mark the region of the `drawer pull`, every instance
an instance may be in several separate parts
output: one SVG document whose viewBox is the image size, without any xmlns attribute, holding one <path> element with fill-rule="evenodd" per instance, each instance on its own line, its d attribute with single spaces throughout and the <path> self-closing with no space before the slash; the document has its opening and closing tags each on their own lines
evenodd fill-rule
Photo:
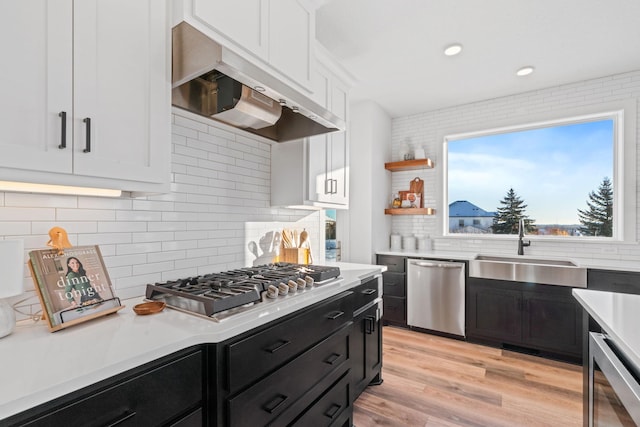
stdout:
<svg viewBox="0 0 640 427">
<path fill-rule="evenodd" d="M 264 410 L 269 413 L 272 414 L 287 400 L 288 400 L 288 396 L 287 396 L 280 394 L 277 396 L 263 407 Z"/>
<path fill-rule="evenodd" d="M 324 414 L 326 416 L 331 419 L 333 419 L 339 412 L 342 407 L 343 406 L 334 403 Z"/>
<path fill-rule="evenodd" d="M 270 353 L 274 353 L 291 343 L 291 341 L 283 340 L 280 341 L 264 349 L 266 351 Z"/>
<path fill-rule="evenodd" d="M 366 289 L 362 291 L 362 294 L 367 295 L 371 295 L 375 293 L 376 293 L 377 290 L 375 289 Z"/>
<path fill-rule="evenodd" d="M 336 353 L 332 353 L 327 359 L 325 359 L 324 363 L 326 363 L 330 365 L 334 365 L 336 361 L 340 359 L 341 355 Z"/>
<path fill-rule="evenodd" d="M 121 416 L 107 424 L 105 425 L 108 427 L 113 427 L 118 425 L 132 418 L 136 415 L 136 411 L 125 411 Z"/>
<path fill-rule="evenodd" d="M 329 319 L 334 320 L 340 317 L 345 314 L 344 312 L 340 311 L 336 311 L 329 313 L 326 317 Z"/>
</svg>

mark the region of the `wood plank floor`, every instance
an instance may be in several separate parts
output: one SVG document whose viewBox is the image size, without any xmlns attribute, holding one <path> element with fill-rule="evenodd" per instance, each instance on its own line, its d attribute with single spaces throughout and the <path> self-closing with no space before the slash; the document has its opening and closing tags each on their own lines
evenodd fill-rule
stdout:
<svg viewBox="0 0 640 427">
<path fill-rule="evenodd" d="M 582 366 L 575 365 L 441 337 L 386 325 L 383 330 L 383 385 L 369 386 L 354 405 L 354 427 L 385 426 L 524 426 L 577 427 L 582 425 Z"/>
</svg>

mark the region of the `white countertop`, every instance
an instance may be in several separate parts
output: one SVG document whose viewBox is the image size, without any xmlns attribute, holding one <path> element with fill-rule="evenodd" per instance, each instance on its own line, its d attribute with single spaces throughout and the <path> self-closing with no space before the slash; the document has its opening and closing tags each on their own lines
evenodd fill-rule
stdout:
<svg viewBox="0 0 640 427">
<path fill-rule="evenodd" d="M 340 267 L 342 280 L 337 283 L 322 285 L 295 295 L 280 297 L 276 303 L 266 302 L 257 304 L 255 309 L 240 313 L 219 322 L 168 308 L 159 313 L 140 317 L 133 312 L 132 307 L 143 301 L 142 297 L 122 301 L 125 308 L 114 314 L 51 333 L 44 322 L 21 321 L 12 334 L 0 340 L 0 420 L 17 413 L 188 347 L 199 344 L 220 342 L 342 292 L 360 284 L 362 280 L 386 270 L 384 266 L 344 263 L 333 263 Z"/>
<path fill-rule="evenodd" d="M 633 363 L 640 369 L 640 334 L 637 327 L 640 323 L 640 295 L 608 292 L 583 289 L 573 289 L 573 295 L 578 301 L 602 328 L 603 330 L 628 358 Z"/>
</svg>

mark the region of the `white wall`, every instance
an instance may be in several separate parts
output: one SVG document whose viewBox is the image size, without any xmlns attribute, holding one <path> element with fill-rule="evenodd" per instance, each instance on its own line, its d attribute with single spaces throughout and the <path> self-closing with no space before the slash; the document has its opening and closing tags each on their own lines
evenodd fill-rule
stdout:
<svg viewBox="0 0 640 427">
<path fill-rule="evenodd" d="M 375 263 L 375 251 L 388 249 L 391 220 L 384 215 L 384 210 L 388 205 L 390 197 L 390 173 L 378 173 L 384 170 L 384 163 L 389 161 L 391 153 L 391 119 L 381 107 L 370 101 L 350 105 L 350 121 L 349 125 L 350 139 L 350 207 L 348 211 L 337 211 L 337 229 L 338 239 L 342 241 L 342 261 Z"/>
<path fill-rule="evenodd" d="M 527 123 L 542 115 L 562 117 L 583 109 L 596 109 L 613 104 L 626 102 L 635 106 L 636 116 L 640 113 L 637 103 L 640 96 L 640 71 L 636 71 L 505 97 L 394 119 L 392 129 L 392 144 L 393 160 L 399 160 L 400 145 L 406 141 L 415 146 L 424 146 L 428 156 L 435 160 L 435 169 L 417 173 L 425 182 L 425 206 L 442 208 L 442 147 L 444 135 L 475 130 L 491 129 L 509 123 Z M 517 246 L 514 240 L 500 241 L 475 238 L 442 238 L 442 222 L 441 211 L 434 216 L 400 216 L 392 218 L 392 230 L 404 235 L 423 234 L 435 237 L 434 246 L 435 250 L 505 253 L 514 254 Z M 592 243 L 582 242 L 534 241 L 531 247 L 527 248 L 527 253 L 533 255 L 559 256 L 605 260 L 636 260 L 640 258 L 640 247 L 635 243 Z M 407 189 L 409 181 L 416 175 L 415 171 L 393 173 L 392 186 L 393 191 Z M 636 133 L 626 143 L 637 144 L 640 126 L 635 125 Z M 636 225 L 640 220 L 640 208 L 636 206 Z M 639 117 L 627 117 L 626 120 L 633 120 L 640 124 Z M 640 176 L 635 176 L 635 182 L 640 184 Z"/>
<path fill-rule="evenodd" d="M 202 118 L 174 109 L 172 132 L 172 186 L 169 194 L 139 199 L 120 199 L 0 192 L 0 239 L 16 238 L 25 240 L 25 250 L 45 248 L 50 227 L 61 226 L 68 232 L 73 245 L 100 245 L 116 293 L 121 299 L 144 295 L 145 284 L 251 265 L 255 259 L 247 244 L 253 240 L 258 246 L 258 256 L 264 255 L 260 247 L 269 248 L 265 236 L 270 232 L 284 227 L 307 228 L 315 255 L 324 243 L 324 217 L 318 212 L 270 208 L 270 143 L 235 134 Z M 25 280 L 26 295 L 15 300 L 26 299 L 18 309 L 30 314 L 41 310 L 33 290 L 33 283 L 27 270 Z"/>
</svg>

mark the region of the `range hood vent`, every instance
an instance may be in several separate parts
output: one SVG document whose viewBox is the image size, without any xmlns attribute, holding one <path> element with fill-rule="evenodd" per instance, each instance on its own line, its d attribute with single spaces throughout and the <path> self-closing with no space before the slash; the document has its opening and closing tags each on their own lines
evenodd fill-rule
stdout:
<svg viewBox="0 0 640 427">
<path fill-rule="evenodd" d="M 286 85 L 251 63 L 210 39 L 204 34 L 185 22 L 181 22 L 173 30 L 173 48 L 172 105 L 208 117 L 277 142 L 283 142 L 346 129 L 344 121 L 297 91 Z"/>
</svg>

